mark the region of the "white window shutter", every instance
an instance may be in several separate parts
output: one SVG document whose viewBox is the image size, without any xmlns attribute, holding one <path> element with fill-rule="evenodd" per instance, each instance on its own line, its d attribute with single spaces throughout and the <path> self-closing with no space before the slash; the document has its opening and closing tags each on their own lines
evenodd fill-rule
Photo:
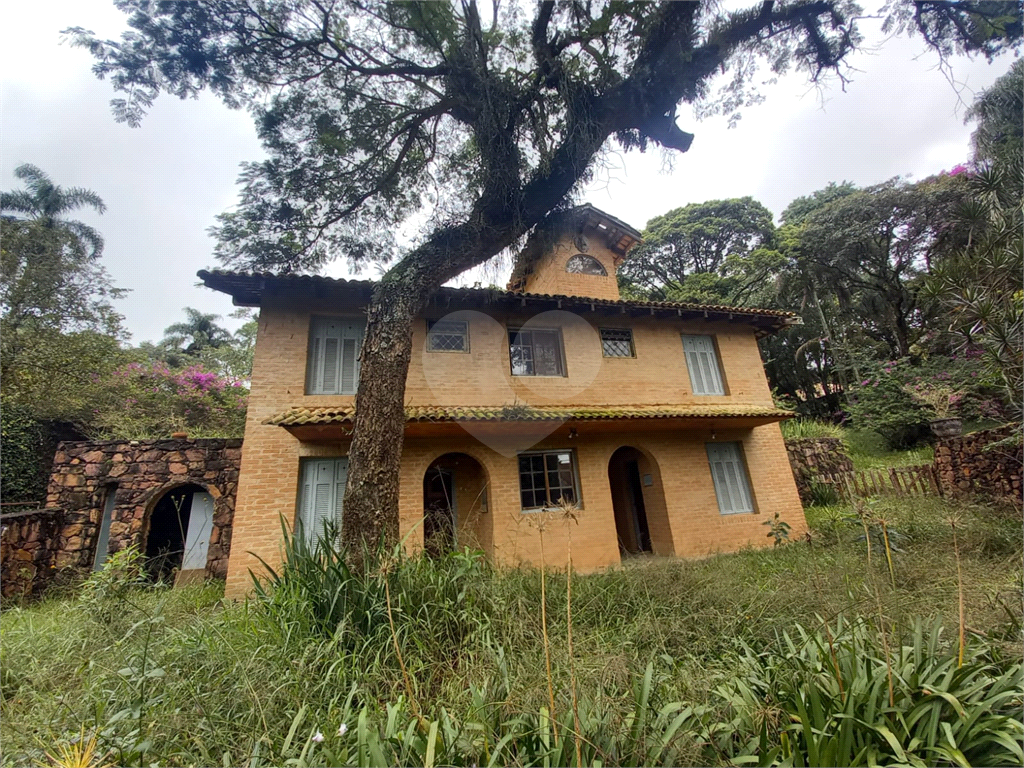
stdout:
<svg viewBox="0 0 1024 768">
<path fill-rule="evenodd" d="M 299 498 L 299 507 L 298 522 L 296 534 L 304 537 L 307 542 L 315 541 L 315 535 L 312 521 L 313 515 L 313 489 L 316 471 L 316 462 L 310 461 L 303 461 L 302 465 L 301 482 Z"/>
<path fill-rule="evenodd" d="M 311 545 L 316 543 L 323 534 L 326 520 L 333 521 L 340 533 L 342 505 L 347 477 L 347 458 L 307 460 L 303 462 L 302 481 L 299 504 L 299 519 L 302 529 L 302 534 Z"/>
<path fill-rule="evenodd" d="M 713 338 L 707 335 L 683 335 L 682 339 L 693 395 L 725 395 L 724 388 Z"/>
<path fill-rule="evenodd" d="M 307 394 L 355 394 L 358 386 L 359 372 L 359 361 L 358 356 L 365 329 L 365 322 L 327 318 L 315 318 L 311 327 L 310 357 L 307 376 Z"/>
<path fill-rule="evenodd" d="M 739 443 L 714 443 L 706 445 L 709 463 L 718 501 L 720 512 L 724 514 L 753 513 L 754 508 Z"/>
</svg>

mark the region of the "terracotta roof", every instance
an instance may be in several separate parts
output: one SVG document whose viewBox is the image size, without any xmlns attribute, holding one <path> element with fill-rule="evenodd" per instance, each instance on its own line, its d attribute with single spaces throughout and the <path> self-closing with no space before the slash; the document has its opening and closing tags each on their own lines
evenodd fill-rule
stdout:
<svg viewBox="0 0 1024 768">
<path fill-rule="evenodd" d="M 508 422 L 521 421 L 570 421 L 663 418 L 700 418 L 735 417 L 788 418 L 794 414 L 773 407 L 723 404 L 719 405 L 629 406 L 545 406 L 541 407 L 517 406 L 405 406 L 407 422 L 444 422 L 477 421 Z M 329 407 L 293 407 L 266 420 L 264 424 L 288 427 L 296 426 L 352 423 L 354 414 L 354 406 L 333 406 Z"/>
<path fill-rule="evenodd" d="M 441 287 L 435 295 L 435 300 L 446 308 L 458 301 L 478 305 L 494 305 L 512 308 L 532 303 L 572 311 L 617 310 L 624 312 L 745 321 L 770 330 L 776 330 L 801 321 L 795 313 L 781 310 L 657 301 L 629 301 L 558 295 L 515 292 L 494 288 Z M 214 270 L 200 270 L 198 275 L 208 287 L 231 295 L 236 305 L 259 306 L 265 294 L 283 292 L 321 294 L 344 294 L 343 299 L 350 307 L 368 304 L 376 282 L 366 280 L 350 280 L 309 275 L 276 275 L 268 273 L 243 273 Z"/>
</svg>

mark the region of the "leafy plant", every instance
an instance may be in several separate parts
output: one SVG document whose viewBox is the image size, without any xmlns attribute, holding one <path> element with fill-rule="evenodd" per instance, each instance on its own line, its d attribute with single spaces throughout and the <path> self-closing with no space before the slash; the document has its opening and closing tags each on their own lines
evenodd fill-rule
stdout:
<svg viewBox="0 0 1024 768">
<path fill-rule="evenodd" d="M 733 757 L 734 763 L 764 765 L 853 766 L 891 764 L 916 765 L 1018 765 L 1024 758 L 1021 746 L 1024 729 L 1019 717 L 1024 681 L 1021 662 L 996 663 L 982 651 L 970 651 L 960 667 L 956 652 L 943 642 L 941 624 L 916 622 L 908 641 L 887 658 L 880 647 L 878 631 L 866 622 L 845 623 L 841 618 L 835 626 L 835 656 L 820 636 L 797 626 L 794 634 L 781 633 L 778 649 L 755 650 L 744 643 L 736 660 L 736 673 L 715 691 L 729 704 L 730 719 L 711 729 L 718 737 L 718 747 Z M 886 683 L 890 667 L 894 684 L 892 704 Z"/>
<path fill-rule="evenodd" d="M 773 519 L 764 521 L 762 525 L 769 527 L 769 532 L 766 537 L 774 539 L 774 546 L 779 546 L 789 541 L 789 534 L 791 527 L 787 522 L 781 519 L 778 511 L 775 511 Z"/>
</svg>

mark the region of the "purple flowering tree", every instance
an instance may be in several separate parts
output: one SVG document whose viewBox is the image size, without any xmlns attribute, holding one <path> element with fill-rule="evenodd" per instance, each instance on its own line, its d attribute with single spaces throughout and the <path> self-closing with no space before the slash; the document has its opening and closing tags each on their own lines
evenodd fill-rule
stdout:
<svg viewBox="0 0 1024 768">
<path fill-rule="evenodd" d="M 241 437 L 244 429 L 248 390 L 243 381 L 207 371 L 197 364 L 177 371 L 157 361 L 147 364 L 133 363 L 120 367 L 99 381 L 101 395 L 94 409 L 90 430 L 98 437 L 114 439 L 147 439 L 168 437 L 175 432 L 186 432 L 195 437 Z"/>
</svg>

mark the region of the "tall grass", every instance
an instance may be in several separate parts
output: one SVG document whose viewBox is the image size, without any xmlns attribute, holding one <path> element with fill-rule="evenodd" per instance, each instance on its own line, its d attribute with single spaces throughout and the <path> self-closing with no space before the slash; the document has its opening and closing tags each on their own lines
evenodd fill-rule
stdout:
<svg viewBox="0 0 1024 768">
<path fill-rule="evenodd" d="M 552 686 L 549 694 L 539 570 L 491 568 L 477 553 L 462 552 L 436 559 L 390 555 L 378 570 L 353 574 L 336 552 L 289 539 L 283 566 L 257 574 L 261 586 L 246 604 L 221 603 L 215 586 L 171 590 L 133 585 L 130 575 L 101 574 L 107 581 L 68 598 L 7 610 L 0 617 L 0 733 L 3 765 L 33 764 L 95 738 L 95 763 L 183 765 L 492 765 L 825 764 L 834 759 L 901 761 L 887 731 L 912 764 L 1013 762 L 1021 735 L 1006 718 L 1020 708 L 1021 549 L 1018 520 L 995 509 L 924 499 L 884 501 L 870 511 L 904 536 L 891 575 L 883 556 L 869 566 L 849 509 L 813 509 L 813 546 L 800 543 L 696 561 L 650 559 L 604 573 L 571 576 L 565 571 L 547 570 L 544 585 Z M 956 630 L 964 622 L 972 634 L 959 669 Z M 948 515 L 956 510 L 959 581 Z"/>
<path fill-rule="evenodd" d="M 781 422 L 781 430 L 784 438 L 789 439 L 816 438 L 836 438 L 845 441 L 846 430 L 840 426 L 827 422 L 811 419 L 795 418 Z"/>
</svg>

